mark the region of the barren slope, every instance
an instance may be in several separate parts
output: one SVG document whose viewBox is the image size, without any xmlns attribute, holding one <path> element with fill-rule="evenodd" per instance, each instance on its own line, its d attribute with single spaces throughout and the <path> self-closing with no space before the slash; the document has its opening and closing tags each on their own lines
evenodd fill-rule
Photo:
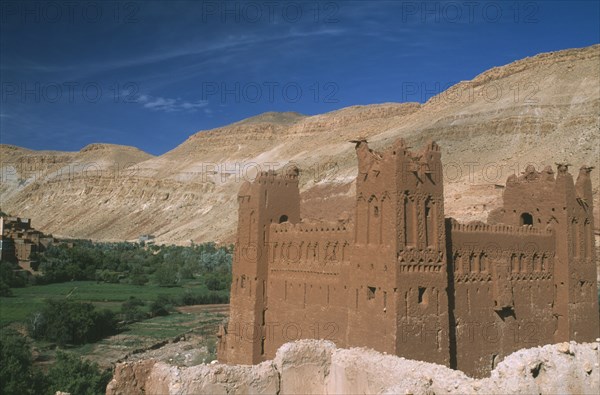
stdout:
<svg viewBox="0 0 600 395">
<path fill-rule="evenodd" d="M 243 180 L 252 178 L 256 171 L 282 166 L 291 161 L 302 167 L 301 183 L 305 217 L 336 217 L 344 211 L 352 212 L 356 166 L 353 145 L 346 142 L 359 135 L 365 135 L 375 148 L 383 147 L 402 136 L 416 149 L 431 137 L 441 144 L 445 164 L 446 214 L 460 220 L 485 219 L 488 211 L 497 206 L 501 192 L 494 184 L 503 184 L 509 174 L 521 172 L 529 162 L 541 166 L 565 161 L 573 165 L 572 174 L 584 163 L 597 167 L 594 179 L 595 206 L 599 207 L 598 196 L 600 157 L 599 119 L 600 109 L 600 44 L 590 47 L 543 54 L 489 70 L 470 81 L 462 82 L 424 103 L 392 103 L 350 107 L 322 115 L 306 116 L 295 113 L 268 113 L 217 129 L 196 133 L 175 149 L 159 157 L 151 157 L 131 148 L 114 147 L 70 153 L 36 152 L 8 146 L 1 146 L 3 173 L 0 195 L 3 211 L 30 217 L 41 230 L 60 235 L 101 239 L 133 239 L 144 233 L 156 234 L 158 242 L 231 241 L 235 229 L 237 210 L 236 192 Z M 75 161 L 101 161 L 101 169 L 119 166 L 120 172 L 79 172 L 77 177 L 57 177 L 55 168 Z M 43 163 L 45 167 L 51 160 L 55 161 L 48 171 L 33 179 L 23 170 L 9 178 L 7 162 Z"/>
</svg>

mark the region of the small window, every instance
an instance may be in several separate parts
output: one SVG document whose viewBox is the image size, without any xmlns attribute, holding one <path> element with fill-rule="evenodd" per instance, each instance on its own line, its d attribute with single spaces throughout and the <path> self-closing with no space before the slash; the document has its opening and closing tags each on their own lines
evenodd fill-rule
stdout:
<svg viewBox="0 0 600 395">
<path fill-rule="evenodd" d="M 287 222 L 288 220 L 288 216 L 286 215 L 282 215 L 279 219 L 279 223 Z"/>
<path fill-rule="evenodd" d="M 379 208 L 378 206 L 374 206 L 374 217 L 378 217 L 379 215 Z"/>
<path fill-rule="evenodd" d="M 419 287 L 418 290 L 418 303 L 421 304 L 426 304 L 427 302 L 426 298 L 427 298 L 426 292 L 426 288 L 424 287 Z"/>
<path fill-rule="evenodd" d="M 533 217 L 530 213 L 524 212 L 526 213 L 522 213 L 520 217 L 520 225 L 533 225 Z"/>
<path fill-rule="evenodd" d="M 374 287 L 368 287 L 367 290 L 367 299 L 370 300 L 374 299 L 375 297 L 376 288 Z"/>
</svg>

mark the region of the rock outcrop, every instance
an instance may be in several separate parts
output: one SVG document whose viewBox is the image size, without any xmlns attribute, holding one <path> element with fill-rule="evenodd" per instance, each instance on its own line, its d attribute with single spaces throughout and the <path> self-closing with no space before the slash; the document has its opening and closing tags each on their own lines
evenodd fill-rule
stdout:
<svg viewBox="0 0 600 395">
<path fill-rule="evenodd" d="M 286 344 L 279 349 L 275 359 L 253 366 L 212 364 L 181 368 L 152 360 L 124 363 L 117 365 L 114 377 L 107 387 L 106 395 L 165 394 L 300 394 L 338 394 L 342 393 L 371 394 L 516 394 L 525 393 L 596 394 L 600 391 L 599 342 L 581 344 L 565 343 L 521 350 L 510 355 L 497 365 L 489 378 L 477 380 L 443 366 L 386 355 L 367 349 L 339 349 L 329 341 L 303 340 Z"/>
<path fill-rule="evenodd" d="M 460 82 L 424 103 L 392 103 L 349 107 L 321 115 L 307 116 L 295 113 L 267 113 L 216 129 L 198 132 L 170 152 L 154 157 L 129 147 L 93 144 L 76 153 L 25 150 L 14 146 L 0 145 L 1 168 L 0 199 L 3 211 L 31 218 L 41 231 L 59 236 L 84 237 L 99 240 L 135 239 L 141 234 L 155 234 L 157 243 L 183 243 L 209 241 L 233 241 L 236 223 L 236 194 L 242 182 L 253 178 L 257 170 L 266 170 L 293 162 L 302 169 L 300 180 L 303 200 L 303 217 L 336 219 L 345 211 L 352 212 L 356 163 L 352 145 L 347 141 L 361 135 L 369 139 L 373 148 L 381 149 L 402 136 L 412 146 L 421 146 L 429 139 L 435 139 L 443 148 L 446 206 L 446 214 L 464 222 L 485 219 L 489 211 L 497 207 L 504 182 L 510 174 L 520 174 L 530 162 L 540 169 L 557 161 L 600 167 L 599 121 L 600 105 L 600 44 L 589 47 L 542 54 L 489 70 L 469 81 Z M 594 177 L 594 195 L 598 196 L 599 177 Z"/>
</svg>

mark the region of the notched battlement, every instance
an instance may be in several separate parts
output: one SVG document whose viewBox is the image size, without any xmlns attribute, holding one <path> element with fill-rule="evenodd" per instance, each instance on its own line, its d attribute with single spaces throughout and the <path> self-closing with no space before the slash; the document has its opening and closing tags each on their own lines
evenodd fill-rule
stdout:
<svg viewBox="0 0 600 395">
<path fill-rule="evenodd" d="M 284 167 L 282 171 L 277 171 L 273 170 L 263 171 L 259 172 L 254 182 L 263 183 L 271 182 L 269 183 L 280 181 L 297 180 L 299 176 L 300 172 L 299 168 L 294 165 L 289 165 Z"/>
<path fill-rule="evenodd" d="M 500 234 L 528 234 L 545 235 L 552 234 L 552 227 L 547 227 L 543 229 L 534 227 L 532 224 L 517 226 L 502 224 L 489 224 L 479 221 L 473 221 L 465 224 L 459 222 L 453 218 L 446 218 L 451 227 L 452 231 L 467 232 L 495 233 Z"/>
<path fill-rule="evenodd" d="M 352 223 L 342 220 L 337 221 L 325 221 L 305 222 L 303 221 L 296 224 L 285 222 L 278 224 L 271 224 L 271 230 L 275 233 L 301 233 L 324 232 L 345 232 L 352 229 Z"/>
</svg>

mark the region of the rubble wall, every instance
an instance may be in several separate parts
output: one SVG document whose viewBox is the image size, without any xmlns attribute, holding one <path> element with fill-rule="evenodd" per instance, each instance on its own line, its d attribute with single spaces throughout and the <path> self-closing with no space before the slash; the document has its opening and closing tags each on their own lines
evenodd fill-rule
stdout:
<svg viewBox="0 0 600 395">
<path fill-rule="evenodd" d="M 415 394 L 512 394 L 527 393 L 596 394 L 600 392 L 599 343 L 562 343 L 520 350 L 508 356 L 498 364 L 489 377 L 481 379 L 470 378 L 462 372 L 435 364 L 411 360 L 362 348 L 338 349 L 331 341 L 315 340 L 302 340 L 292 343 L 286 343 L 278 350 L 275 359 L 256 365 L 242 365 L 206 364 L 190 367 L 178 367 L 150 360 L 117 364 L 114 377 L 107 387 L 106 395 L 165 394 L 175 395 L 192 394 L 334 394 L 345 393 L 390 394 L 408 393 Z"/>
</svg>

